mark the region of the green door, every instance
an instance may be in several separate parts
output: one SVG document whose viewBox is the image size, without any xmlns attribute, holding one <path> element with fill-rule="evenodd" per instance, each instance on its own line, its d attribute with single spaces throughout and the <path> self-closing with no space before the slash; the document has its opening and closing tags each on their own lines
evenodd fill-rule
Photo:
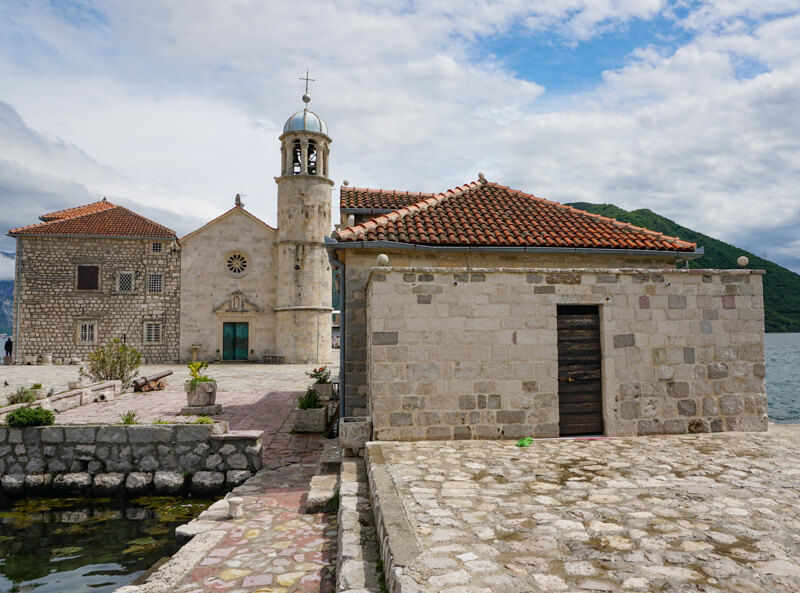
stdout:
<svg viewBox="0 0 800 593">
<path fill-rule="evenodd" d="M 225 322 L 223 325 L 223 360 L 248 360 L 249 345 L 248 341 L 249 335 L 249 324 L 246 322 Z"/>
</svg>

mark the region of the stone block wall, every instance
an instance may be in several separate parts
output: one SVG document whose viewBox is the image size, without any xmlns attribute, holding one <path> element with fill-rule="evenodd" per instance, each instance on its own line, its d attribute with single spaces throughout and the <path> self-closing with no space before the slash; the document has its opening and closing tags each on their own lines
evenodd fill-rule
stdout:
<svg viewBox="0 0 800 593">
<path fill-rule="evenodd" d="M 343 376 L 344 380 L 344 416 L 364 416 L 368 414 L 367 345 L 366 287 L 372 270 L 376 265 L 376 258 L 379 253 L 388 254 L 392 267 L 414 267 L 425 266 L 449 268 L 590 268 L 597 265 L 598 256 L 574 255 L 551 255 L 531 253 L 503 253 L 494 254 L 483 252 L 468 253 L 427 250 L 343 249 L 335 252 L 336 257 L 345 264 L 342 342 L 344 350 Z M 653 257 L 604 255 L 601 259 L 604 267 L 649 267 L 658 268 L 673 265 L 678 260 Z"/>
<path fill-rule="evenodd" d="M 275 249 L 276 231 L 241 208 L 236 208 L 228 214 L 181 239 L 181 289 L 180 356 L 183 361 L 192 360 L 192 345 L 198 345 L 198 360 L 213 360 L 223 353 L 223 323 L 228 322 L 245 322 L 249 324 L 249 348 L 259 360 L 264 354 L 275 354 L 275 318 L 276 264 Z M 228 258 L 234 254 L 240 254 L 245 258 L 246 266 L 242 273 L 233 273 L 228 267 Z M 236 292 L 240 293 L 231 301 L 231 295 Z"/>
<path fill-rule="evenodd" d="M 458 269 L 454 268 L 375 268 L 369 277 L 365 313 L 368 334 L 366 370 L 375 440 L 396 440 L 547 437 L 559 436 L 557 320 L 557 304 L 599 306 L 602 359 L 602 404 L 606 436 L 763 430 L 767 429 L 762 282 L 760 270 L 679 270 L 618 268 Z"/>
<path fill-rule="evenodd" d="M 162 240 L 162 253 L 152 253 L 153 240 L 18 236 L 19 269 L 14 295 L 19 301 L 19 308 L 15 305 L 15 330 L 18 336 L 15 346 L 15 359 L 21 362 L 24 356 L 37 356 L 50 352 L 56 358 L 67 359 L 73 356 L 83 359 L 94 349 L 118 337 L 138 349 L 149 363 L 175 362 L 178 358 L 179 326 L 180 256 L 169 240 Z M 77 290 L 77 265 L 99 265 L 99 290 Z M 117 292 L 117 272 L 135 272 L 133 293 Z M 145 322 L 161 322 L 162 333 L 160 343 L 145 344 Z M 82 321 L 94 322 L 96 327 L 95 343 L 80 342 L 80 325 Z M 162 273 L 162 293 L 148 293 L 146 284 L 148 273 Z"/>
<path fill-rule="evenodd" d="M 240 484 L 261 467 L 261 431 L 240 431 L 220 432 L 226 429 L 225 425 L 77 425 L 19 428 L 0 427 L 0 484 L 6 493 L 15 494 L 53 489 L 76 491 L 100 491 L 104 493 L 137 492 L 153 488 L 164 491 L 182 489 L 188 479 L 193 490 L 211 491 Z M 159 483 L 172 484 L 171 488 L 160 487 Z"/>
</svg>

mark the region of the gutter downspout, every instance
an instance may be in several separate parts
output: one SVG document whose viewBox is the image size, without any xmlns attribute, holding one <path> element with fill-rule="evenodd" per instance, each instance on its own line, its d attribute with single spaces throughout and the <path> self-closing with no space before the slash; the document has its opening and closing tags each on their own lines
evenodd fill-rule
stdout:
<svg viewBox="0 0 800 593">
<path fill-rule="evenodd" d="M 20 314 L 20 287 L 21 265 L 21 239 L 16 237 L 15 275 L 14 288 L 15 314 L 13 322 L 13 333 L 14 337 L 13 341 L 14 363 L 19 364 L 19 357 L 20 347 L 19 336 Z"/>
<path fill-rule="evenodd" d="M 339 382 L 340 412 L 340 418 L 344 417 L 347 413 L 346 406 L 346 382 L 345 363 L 346 359 L 345 346 L 346 340 L 345 336 L 346 314 L 345 300 L 346 298 L 346 285 L 345 264 L 334 257 L 332 250 L 328 250 L 328 256 L 329 260 L 334 267 L 339 270 L 340 283 L 339 290 L 340 305 L 339 309 L 340 313 L 340 359 Z"/>
</svg>

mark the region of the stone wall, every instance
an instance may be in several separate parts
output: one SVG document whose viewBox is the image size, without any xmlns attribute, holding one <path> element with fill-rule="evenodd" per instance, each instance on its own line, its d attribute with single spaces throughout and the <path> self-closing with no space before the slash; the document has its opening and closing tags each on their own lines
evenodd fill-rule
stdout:
<svg viewBox="0 0 800 593">
<path fill-rule="evenodd" d="M 344 391 L 346 408 L 343 412 L 344 416 L 363 416 L 368 414 L 367 352 L 366 285 L 379 253 L 387 253 L 392 267 L 431 266 L 450 268 L 587 268 L 598 265 L 598 256 L 574 255 L 549 255 L 530 253 L 515 253 L 495 254 L 484 252 L 464 252 L 369 249 L 342 249 L 336 252 L 337 258 L 345 263 L 345 294 L 342 342 L 344 350 L 344 362 L 342 372 L 345 376 Z M 677 259 L 621 255 L 615 257 L 604 255 L 601 262 L 604 267 L 650 267 L 659 268 L 673 265 Z"/>
<path fill-rule="evenodd" d="M 582 269 L 374 268 L 368 283 L 366 314 L 369 333 L 366 346 L 370 407 L 376 440 L 399 440 L 546 437 L 559 436 L 557 323 L 556 307 L 559 303 L 599 306 L 602 357 L 602 400 L 605 434 L 612 436 L 762 430 L 767 428 L 761 271 L 740 270 Z"/>
<path fill-rule="evenodd" d="M 14 348 L 16 360 L 21 362 L 24 356 L 37 356 L 51 352 L 54 358 L 67 359 L 73 356 L 83 359 L 94 349 L 118 337 L 140 350 L 148 363 L 175 362 L 178 358 L 180 274 L 180 257 L 169 240 L 161 240 L 163 252 L 152 253 L 152 240 L 17 236 L 20 268 L 16 293 L 19 303 L 19 314 L 14 324 L 19 336 Z M 99 265 L 99 290 L 77 290 L 77 265 Z M 121 293 L 117 291 L 117 272 L 135 272 L 133 293 Z M 161 322 L 162 333 L 159 343 L 145 344 L 145 322 Z M 95 322 L 96 333 L 94 343 L 80 342 L 80 322 Z M 148 273 L 161 273 L 163 277 L 162 293 L 147 293 L 147 277 Z"/>
<path fill-rule="evenodd" d="M 249 350 L 254 350 L 254 356 L 258 358 L 266 354 L 275 354 L 275 293 L 277 280 L 275 250 L 276 231 L 241 208 L 236 208 L 228 214 L 182 239 L 180 341 L 180 356 L 183 361 L 192 360 L 192 345 L 199 345 L 197 353 L 199 360 L 213 360 L 223 353 L 223 322 L 247 322 L 249 326 Z M 245 257 L 246 267 L 242 273 L 233 273 L 227 266 L 228 258 L 237 253 Z M 231 295 L 238 292 L 232 300 Z"/>
<path fill-rule="evenodd" d="M 55 489 L 69 492 L 88 491 L 102 495 L 140 492 L 152 489 L 158 492 L 176 492 L 188 487 L 195 492 L 212 492 L 237 485 L 248 478 L 261 467 L 261 431 L 228 431 L 224 423 L 204 425 L 75 425 L 21 428 L 0 427 L 0 485 L 7 494 L 19 495 Z"/>
</svg>

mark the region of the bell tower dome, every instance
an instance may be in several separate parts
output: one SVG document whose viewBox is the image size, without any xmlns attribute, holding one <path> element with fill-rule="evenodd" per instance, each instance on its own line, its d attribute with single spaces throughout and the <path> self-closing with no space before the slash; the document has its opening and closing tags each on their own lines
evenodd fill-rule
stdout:
<svg viewBox="0 0 800 593">
<path fill-rule="evenodd" d="M 308 110 L 309 97 L 307 93 L 302 96 L 306 107 L 292 115 L 286 122 L 281 137 L 281 176 L 276 178 L 278 186 L 278 218 L 276 316 L 276 344 L 279 355 L 284 356 L 287 363 L 328 363 L 331 357 L 331 271 L 323 238 L 331 233 L 331 189 L 333 182 L 329 177 L 329 147 L 332 141 L 323 118 Z"/>
</svg>

